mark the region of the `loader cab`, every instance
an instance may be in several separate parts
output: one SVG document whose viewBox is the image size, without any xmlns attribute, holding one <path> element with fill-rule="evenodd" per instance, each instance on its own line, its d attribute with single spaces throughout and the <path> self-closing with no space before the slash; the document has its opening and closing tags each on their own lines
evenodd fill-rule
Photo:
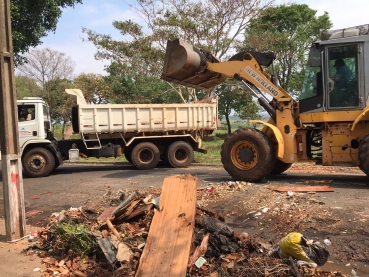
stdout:
<svg viewBox="0 0 369 277">
<path fill-rule="evenodd" d="M 363 53 L 365 48 L 369 49 L 368 25 L 365 25 L 366 29 L 362 26 L 350 29 L 334 31 L 326 34 L 326 38 L 314 44 L 310 50 L 308 58 L 308 64 L 306 69 L 304 81 L 299 101 L 300 113 L 313 112 L 318 112 L 334 110 L 354 110 L 363 109 L 366 105 L 366 99 L 369 95 L 365 95 L 364 87 L 365 83 L 364 64 L 364 57 Z"/>
</svg>

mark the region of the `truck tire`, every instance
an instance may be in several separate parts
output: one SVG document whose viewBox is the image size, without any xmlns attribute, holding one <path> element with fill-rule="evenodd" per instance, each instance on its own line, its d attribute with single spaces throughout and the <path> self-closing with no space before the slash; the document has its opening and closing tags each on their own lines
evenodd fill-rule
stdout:
<svg viewBox="0 0 369 277">
<path fill-rule="evenodd" d="M 133 163 L 132 160 L 132 150 L 130 149 L 125 149 L 124 152 L 125 157 L 128 162 L 132 164 Z"/>
<path fill-rule="evenodd" d="M 366 135 L 363 140 L 362 139 L 358 148 L 358 158 L 360 163 L 359 167 L 368 177 L 369 175 L 369 154 L 368 156 L 369 150 L 369 135 Z"/>
<path fill-rule="evenodd" d="M 176 168 L 187 167 L 192 163 L 194 158 L 194 154 L 192 146 L 188 143 L 183 141 L 179 141 L 172 143 L 169 147 L 167 151 L 167 159 L 170 165 Z"/>
<path fill-rule="evenodd" d="M 276 160 L 275 165 L 270 173 L 275 175 L 280 174 L 284 172 L 289 169 L 292 165 L 292 163 L 285 163 L 277 159 Z"/>
<path fill-rule="evenodd" d="M 274 145 L 266 135 L 259 130 L 246 128 L 238 130 L 228 136 L 224 141 L 221 152 L 221 160 L 225 169 L 235 180 L 239 181 L 256 182 L 261 180 L 265 177 L 270 174 L 274 166 L 276 158 L 275 149 Z"/>
<path fill-rule="evenodd" d="M 131 158 L 132 156 L 132 161 L 136 168 L 141 169 L 150 169 L 155 168 L 158 163 L 160 159 L 160 152 L 156 145 L 152 143 L 148 142 L 142 142 L 133 148 Z"/>
<path fill-rule="evenodd" d="M 22 161 L 23 169 L 28 177 L 44 177 L 50 174 L 54 170 L 55 166 L 55 159 L 51 152 L 44 148 L 38 147 L 39 148 L 34 148 L 30 150 L 23 156 Z"/>
</svg>

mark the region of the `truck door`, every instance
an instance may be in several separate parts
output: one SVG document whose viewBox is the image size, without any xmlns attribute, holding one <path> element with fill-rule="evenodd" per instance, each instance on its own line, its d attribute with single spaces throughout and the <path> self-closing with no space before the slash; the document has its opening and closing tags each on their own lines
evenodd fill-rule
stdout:
<svg viewBox="0 0 369 277">
<path fill-rule="evenodd" d="M 34 104 L 28 104 L 22 103 L 24 104 L 20 104 L 16 107 L 18 108 L 19 134 L 20 146 L 22 147 L 26 141 L 30 140 L 31 139 L 35 139 L 35 137 L 38 137 L 38 123 L 35 115 L 37 114 L 36 107 Z"/>
<path fill-rule="evenodd" d="M 362 49 L 362 44 L 358 43 L 353 44 L 327 46 L 326 51 L 327 54 L 325 62 L 326 74 L 326 102 L 328 109 L 332 110 L 351 109 L 361 109 L 363 106 L 363 89 L 359 89 L 363 86 L 360 82 L 363 70 L 363 58 L 360 49 Z"/>
</svg>

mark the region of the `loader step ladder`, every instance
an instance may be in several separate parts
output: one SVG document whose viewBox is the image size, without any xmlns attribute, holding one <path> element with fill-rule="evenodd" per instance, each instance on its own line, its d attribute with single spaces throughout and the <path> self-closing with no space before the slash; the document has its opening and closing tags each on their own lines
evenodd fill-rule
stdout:
<svg viewBox="0 0 369 277">
<path fill-rule="evenodd" d="M 83 133 L 81 133 L 82 138 L 84 143 L 86 147 L 86 149 L 101 149 L 101 143 L 99 138 L 98 133 L 93 134 L 89 134 L 87 135 Z"/>
</svg>

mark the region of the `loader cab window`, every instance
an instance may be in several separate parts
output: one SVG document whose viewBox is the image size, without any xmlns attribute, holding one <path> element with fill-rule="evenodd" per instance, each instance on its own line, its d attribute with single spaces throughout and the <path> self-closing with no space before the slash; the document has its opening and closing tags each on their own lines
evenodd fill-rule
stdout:
<svg viewBox="0 0 369 277">
<path fill-rule="evenodd" d="M 328 107 L 332 109 L 349 108 L 354 108 L 359 106 L 359 93 L 357 77 L 358 75 L 358 63 L 359 65 L 358 56 L 358 44 L 346 45 L 331 47 L 327 49 L 328 56 L 327 65 L 327 75 Z"/>
<path fill-rule="evenodd" d="M 299 105 L 301 113 L 310 111 L 323 109 L 323 85 L 321 56 L 321 52 L 319 48 L 311 47 L 308 57 L 308 63 L 306 67 L 303 85 L 301 91 L 299 99 Z"/>
</svg>

